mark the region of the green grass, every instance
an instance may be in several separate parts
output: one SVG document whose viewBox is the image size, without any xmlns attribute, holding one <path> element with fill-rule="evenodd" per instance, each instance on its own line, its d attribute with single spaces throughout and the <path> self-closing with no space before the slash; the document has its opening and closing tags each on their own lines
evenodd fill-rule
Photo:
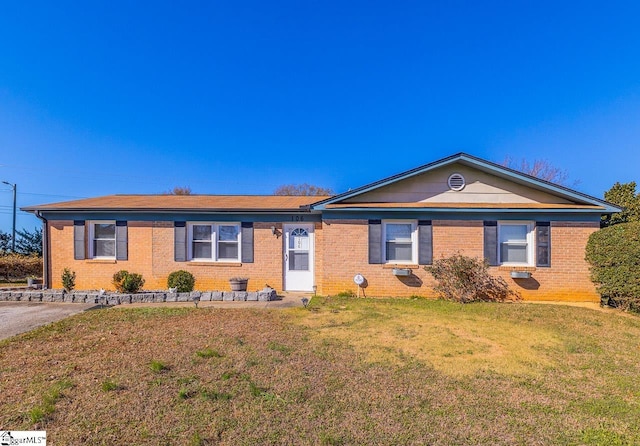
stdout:
<svg viewBox="0 0 640 446">
<path fill-rule="evenodd" d="M 55 412 L 56 404 L 63 396 L 64 391 L 73 387 L 73 383 L 67 379 L 63 379 L 53 384 L 49 389 L 44 392 L 40 404 L 26 412 L 32 424 L 37 424 L 45 420 Z"/>
<path fill-rule="evenodd" d="M 107 392 L 114 391 L 118 389 L 118 384 L 112 380 L 106 380 L 102 382 L 101 387 L 102 391 Z"/>
<path fill-rule="evenodd" d="M 196 355 L 201 358 L 221 358 L 222 356 L 219 352 L 210 348 L 205 348 L 207 349 L 196 351 Z"/>
<path fill-rule="evenodd" d="M 182 309 L 110 309 L 84 313 L 0 343 L 0 425 L 22 430 L 45 429 L 54 444 L 113 444 L 127 441 L 133 444 L 211 444 L 234 445 L 271 444 L 339 444 L 610 445 L 640 444 L 640 317 L 575 307 L 526 304 L 460 304 L 425 299 L 387 300 L 318 297 L 306 308 L 281 311 Z"/>
<path fill-rule="evenodd" d="M 149 367 L 153 372 L 158 373 L 168 370 L 168 366 L 161 361 L 157 360 L 153 360 L 149 363 Z"/>
</svg>

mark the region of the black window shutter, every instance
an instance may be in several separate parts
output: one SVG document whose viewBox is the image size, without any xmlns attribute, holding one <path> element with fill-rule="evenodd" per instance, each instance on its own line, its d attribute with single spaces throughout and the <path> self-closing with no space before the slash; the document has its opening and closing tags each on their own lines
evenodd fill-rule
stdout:
<svg viewBox="0 0 640 446">
<path fill-rule="evenodd" d="M 431 220 L 418 220 L 418 263 L 421 265 L 428 265 L 432 264 L 433 260 L 432 230 L 432 224 Z"/>
<path fill-rule="evenodd" d="M 187 239 L 186 226 L 186 222 L 182 222 L 176 221 L 174 224 L 174 260 L 178 262 L 183 262 L 187 260 L 186 239 Z"/>
<path fill-rule="evenodd" d="M 83 260 L 86 258 L 85 247 L 85 221 L 75 220 L 74 223 L 74 260 Z"/>
<path fill-rule="evenodd" d="M 128 260 L 128 232 L 127 221 L 116 221 L 116 260 Z"/>
<path fill-rule="evenodd" d="M 551 243 L 550 222 L 536 222 L 536 266 L 541 267 L 551 267 Z"/>
<path fill-rule="evenodd" d="M 253 222 L 242 222 L 241 225 L 241 262 L 246 263 L 254 263 L 254 228 Z"/>
<path fill-rule="evenodd" d="M 369 244 L 369 264 L 379 264 L 384 263 L 382 256 L 382 225 L 381 220 L 368 220 Z"/>
<path fill-rule="evenodd" d="M 498 255 L 498 227 L 496 221 L 484 221 L 484 256 L 485 258 L 491 266 L 499 266 Z"/>
</svg>

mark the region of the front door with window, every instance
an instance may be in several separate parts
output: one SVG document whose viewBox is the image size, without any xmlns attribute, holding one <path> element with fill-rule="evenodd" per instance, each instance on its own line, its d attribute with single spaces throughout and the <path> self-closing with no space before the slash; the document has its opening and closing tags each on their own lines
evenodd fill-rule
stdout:
<svg viewBox="0 0 640 446">
<path fill-rule="evenodd" d="M 284 253 L 284 289 L 288 291 L 313 291 L 314 279 L 313 265 L 314 265 L 314 224 L 285 224 L 283 229 L 285 234 L 284 241 L 285 246 Z"/>
</svg>

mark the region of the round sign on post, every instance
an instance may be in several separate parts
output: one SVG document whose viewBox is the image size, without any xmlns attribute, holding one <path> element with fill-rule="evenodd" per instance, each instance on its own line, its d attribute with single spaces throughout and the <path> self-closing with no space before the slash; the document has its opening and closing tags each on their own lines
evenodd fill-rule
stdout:
<svg viewBox="0 0 640 446">
<path fill-rule="evenodd" d="M 358 274 L 355 275 L 353 280 L 358 286 L 357 293 L 357 297 L 359 297 L 361 288 L 365 282 L 365 280 L 364 276 L 358 273 Z"/>
</svg>

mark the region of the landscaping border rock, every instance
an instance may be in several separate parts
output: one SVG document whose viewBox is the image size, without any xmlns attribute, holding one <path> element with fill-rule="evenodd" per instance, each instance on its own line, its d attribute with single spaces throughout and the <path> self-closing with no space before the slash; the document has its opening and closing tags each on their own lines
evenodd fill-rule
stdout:
<svg viewBox="0 0 640 446">
<path fill-rule="evenodd" d="M 0 301 L 60 302 L 71 303 L 91 303 L 109 305 L 116 305 L 138 303 L 185 302 L 212 301 L 271 301 L 277 299 L 277 293 L 273 288 L 266 288 L 257 292 L 236 291 L 207 291 L 203 292 L 197 291 L 182 293 L 157 292 L 149 291 L 132 294 L 126 294 L 114 292 L 73 291 L 69 293 L 59 290 L 35 290 L 27 288 L 22 290 L 14 289 L 0 291 Z"/>
</svg>

